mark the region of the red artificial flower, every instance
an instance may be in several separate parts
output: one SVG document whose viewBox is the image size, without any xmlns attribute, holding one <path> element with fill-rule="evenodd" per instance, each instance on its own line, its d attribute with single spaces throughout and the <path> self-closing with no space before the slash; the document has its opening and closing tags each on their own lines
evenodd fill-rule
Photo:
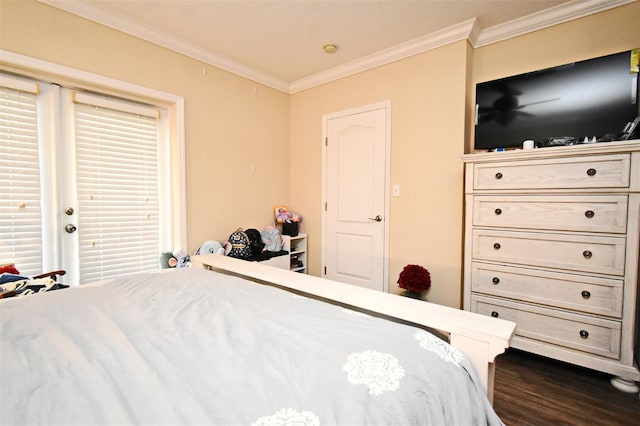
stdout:
<svg viewBox="0 0 640 426">
<path fill-rule="evenodd" d="M 400 274 L 397 282 L 400 288 L 406 289 L 407 291 L 420 293 L 429 289 L 431 285 L 431 281 L 430 274 L 427 269 L 419 265 L 410 265 L 405 266 Z"/>
</svg>

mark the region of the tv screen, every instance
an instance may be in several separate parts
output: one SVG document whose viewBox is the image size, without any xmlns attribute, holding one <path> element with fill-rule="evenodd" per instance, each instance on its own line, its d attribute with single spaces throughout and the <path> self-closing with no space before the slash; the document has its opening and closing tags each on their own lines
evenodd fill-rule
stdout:
<svg viewBox="0 0 640 426">
<path fill-rule="evenodd" d="M 576 143 L 582 143 L 586 137 L 589 142 L 615 140 L 623 131 L 626 125 L 638 116 L 638 91 L 637 72 L 631 72 L 631 62 L 632 50 L 616 54 L 482 83 L 476 84 L 476 104 L 475 149 L 482 150 L 499 148 L 520 147 L 524 140 L 534 140 L 537 146 L 553 145 L 555 141 L 563 141 L 574 139 Z"/>
</svg>

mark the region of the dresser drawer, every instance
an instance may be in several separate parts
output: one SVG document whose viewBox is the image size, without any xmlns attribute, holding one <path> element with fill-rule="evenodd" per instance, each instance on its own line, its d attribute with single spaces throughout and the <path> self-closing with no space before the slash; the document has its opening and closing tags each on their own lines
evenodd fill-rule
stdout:
<svg viewBox="0 0 640 426">
<path fill-rule="evenodd" d="M 625 237 L 606 237 L 557 233 L 541 233 L 509 231 L 503 231 L 488 229 L 473 229 L 472 234 L 472 256 L 474 260 L 482 260 L 533 266 L 548 267 L 567 270 L 608 274 L 622 276 L 624 272 L 625 250 Z"/>
<path fill-rule="evenodd" d="M 578 231 L 612 233 L 625 233 L 627 220 L 627 196 L 567 196 L 563 195 L 535 196 L 502 196 L 480 195 L 473 198 L 473 226 L 480 226 L 531 229 Z"/>
<path fill-rule="evenodd" d="M 471 288 L 472 292 L 513 299 L 555 307 L 618 318 L 622 316 L 623 280 L 593 277 L 581 275 L 562 273 L 473 262 Z"/>
<path fill-rule="evenodd" d="M 516 336 L 527 338 L 611 358 L 618 359 L 620 355 L 620 322 L 576 314 L 496 299 L 477 296 L 472 296 L 472 311 L 482 314 L 516 322 Z"/>
<path fill-rule="evenodd" d="M 529 160 L 492 163 L 478 163 L 474 165 L 474 175 L 473 186 L 475 190 L 534 189 L 605 188 L 625 188 L 629 186 L 630 164 L 630 157 L 627 153 L 617 155 L 593 156 L 536 160 Z"/>
</svg>

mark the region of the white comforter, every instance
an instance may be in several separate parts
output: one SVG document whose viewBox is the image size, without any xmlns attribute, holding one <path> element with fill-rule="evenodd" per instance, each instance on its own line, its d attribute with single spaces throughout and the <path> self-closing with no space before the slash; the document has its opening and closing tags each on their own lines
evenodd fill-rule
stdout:
<svg viewBox="0 0 640 426">
<path fill-rule="evenodd" d="M 73 288 L 0 301 L 0 421 L 1 425 L 125 425 L 132 424 L 157 425 L 342 425 L 389 424 L 478 425 L 499 423 L 469 362 L 456 350 L 425 331 L 219 273 L 196 269 L 182 269 L 168 273 L 131 276 L 101 286 Z"/>
</svg>

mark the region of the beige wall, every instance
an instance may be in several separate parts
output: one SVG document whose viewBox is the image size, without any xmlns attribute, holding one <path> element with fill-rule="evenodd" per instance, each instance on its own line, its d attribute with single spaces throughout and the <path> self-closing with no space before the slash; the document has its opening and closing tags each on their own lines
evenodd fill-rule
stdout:
<svg viewBox="0 0 640 426">
<path fill-rule="evenodd" d="M 291 96 L 291 204 L 305 214 L 305 231 L 309 233 L 312 258 L 309 269 L 316 274 L 320 271 L 321 195 L 322 162 L 321 155 L 322 115 L 389 99 L 392 105 L 391 184 L 401 184 L 401 198 L 390 198 L 390 291 L 398 292 L 396 281 L 401 268 L 408 263 L 420 263 L 431 272 L 433 284 L 428 294 L 428 300 L 459 308 L 462 276 L 463 170 L 460 157 L 472 144 L 472 112 L 474 83 L 634 48 L 640 47 L 640 10 L 638 2 L 625 6 L 474 50 L 462 41 L 391 64 L 296 94 Z"/>
<path fill-rule="evenodd" d="M 391 101 L 391 183 L 401 185 L 401 197 L 390 197 L 390 291 L 397 292 L 397 276 L 402 267 L 409 263 L 419 263 L 431 271 L 433 284 L 428 296 L 430 300 L 458 307 L 460 295 L 460 277 L 462 205 L 462 165 L 460 158 L 464 151 L 465 95 L 467 60 L 467 41 L 461 41 L 419 55 L 292 95 L 291 100 L 291 204 L 305 214 L 304 228 L 310 235 L 310 251 L 313 255 L 309 266 L 312 273 L 319 273 L 320 267 L 322 172 L 322 115 L 387 100 Z"/>
<path fill-rule="evenodd" d="M 420 263 L 432 272 L 433 285 L 428 297 L 431 301 L 451 306 L 460 306 L 462 273 L 463 171 L 460 157 L 470 147 L 472 128 L 470 124 L 474 83 L 640 46 L 640 8 L 636 3 L 474 50 L 464 40 L 290 96 L 207 65 L 203 76 L 203 63 L 31 0 L 17 1 L 0 0 L 0 48 L 183 96 L 186 110 L 186 139 L 188 250 L 194 250 L 203 239 L 223 239 L 237 226 L 261 228 L 271 220 L 273 204 L 285 204 L 304 215 L 302 230 L 310 234 L 310 272 L 320 273 L 322 115 L 387 100 L 392 101 L 391 184 L 401 184 L 401 196 L 390 200 L 390 291 L 397 292 L 396 279 L 402 267 L 408 263 Z"/>
<path fill-rule="evenodd" d="M 192 252 L 206 239 L 226 239 L 237 226 L 262 228 L 273 220 L 273 204 L 288 204 L 289 188 L 289 95 L 202 63 L 198 61 L 87 20 L 31 0 L 17 1 L 0 0 L 0 49 L 17 53 L 182 96 L 185 100 L 187 211 L 188 251 Z M 255 172 L 251 172 L 251 164 L 255 164 Z"/>
<path fill-rule="evenodd" d="M 474 53 L 474 62 L 473 73 L 475 81 L 486 81 L 506 76 L 596 57 L 640 47 L 640 1 L 631 4 L 515 38 L 476 49 Z"/>
</svg>

